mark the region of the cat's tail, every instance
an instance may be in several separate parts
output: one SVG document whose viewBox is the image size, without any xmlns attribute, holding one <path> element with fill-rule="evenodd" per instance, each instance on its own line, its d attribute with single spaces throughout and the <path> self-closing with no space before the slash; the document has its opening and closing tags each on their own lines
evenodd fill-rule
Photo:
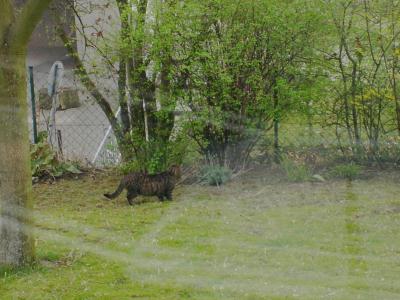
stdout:
<svg viewBox="0 0 400 300">
<path fill-rule="evenodd" d="M 115 192 L 110 194 L 111 193 L 108 193 L 104 194 L 105 197 L 109 199 L 114 199 L 119 196 L 124 189 L 125 188 L 125 184 L 122 180 L 118 187 L 116 191 Z"/>
</svg>

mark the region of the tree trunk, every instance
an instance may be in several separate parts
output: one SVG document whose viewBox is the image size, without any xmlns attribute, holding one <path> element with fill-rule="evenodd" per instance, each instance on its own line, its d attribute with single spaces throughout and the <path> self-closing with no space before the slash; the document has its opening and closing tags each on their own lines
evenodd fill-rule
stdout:
<svg viewBox="0 0 400 300">
<path fill-rule="evenodd" d="M 395 100 L 395 106 L 396 122 L 398 135 L 400 136 L 400 102 L 397 84 L 396 69 L 397 71 L 398 58 L 396 57 L 398 56 L 394 57 L 394 60 L 392 68 L 391 78 L 393 95 Z"/>
<path fill-rule="evenodd" d="M 125 60 L 121 56 L 119 64 L 118 79 L 119 102 L 121 109 L 121 116 L 122 130 L 124 137 L 130 130 L 130 122 L 128 106 L 126 89 L 127 85 L 126 72 L 126 64 Z"/>
<path fill-rule="evenodd" d="M 274 119 L 274 156 L 274 160 L 276 163 L 280 163 L 280 153 L 279 136 L 279 121 L 278 119 Z"/>
<path fill-rule="evenodd" d="M 15 18 L 12 0 L 0 0 L 0 122 L 1 126 L 0 135 L 0 265 L 12 267 L 23 265 L 34 261 L 34 241 L 32 233 L 32 207 L 30 157 L 28 126 L 28 121 L 26 83 L 26 58 L 27 46 L 34 29 L 40 20 L 43 13 L 49 5 L 52 0 L 27 0 Z"/>
<path fill-rule="evenodd" d="M 27 105 L 26 84 L 25 51 L 11 53 L 3 48 L 0 54 L 0 123 L 2 127 L 0 131 L 0 253 L 0 265 L 11 266 L 17 266 L 32 262 L 34 258 L 34 242 L 32 234 L 32 212 L 31 179 Z"/>
<path fill-rule="evenodd" d="M 279 103 L 277 91 L 274 88 L 273 95 L 274 115 L 273 119 L 274 133 L 274 145 L 273 143 L 274 149 L 274 160 L 276 163 L 280 163 L 281 159 L 280 151 L 279 138 L 279 132 L 280 118 L 279 116 L 280 112 L 278 112 L 279 107 Z"/>
</svg>

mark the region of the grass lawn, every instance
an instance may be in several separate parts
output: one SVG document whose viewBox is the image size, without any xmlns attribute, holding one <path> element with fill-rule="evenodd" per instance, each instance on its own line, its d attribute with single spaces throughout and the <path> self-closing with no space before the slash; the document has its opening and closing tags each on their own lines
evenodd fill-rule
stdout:
<svg viewBox="0 0 400 300">
<path fill-rule="evenodd" d="M 322 183 L 289 183 L 274 178 L 274 174 L 257 172 L 236 180 L 221 188 L 198 186 L 179 186 L 174 192 L 174 202 L 161 203 L 152 198 L 137 206 L 129 207 L 123 195 L 115 201 L 106 202 L 102 196 L 103 192 L 114 190 L 120 178 L 102 174 L 77 180 L 65 180 L 53 185 L 42 184 L 34 186 L 36 219 L 37 252 L 38 262 L 34 267 L 22 270 L 0 273 L 0 299 L 240 299 L 400 299 L 400 175 L 388 173 L 368 179 L 351 182 L 337 181 Z"/>
</svg>

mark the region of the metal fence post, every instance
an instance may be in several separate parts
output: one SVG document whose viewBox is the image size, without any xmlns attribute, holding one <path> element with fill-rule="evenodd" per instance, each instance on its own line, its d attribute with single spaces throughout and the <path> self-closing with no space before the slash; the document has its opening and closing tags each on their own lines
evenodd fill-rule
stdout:
<svg viewBox="0 0 400 300">
<path fill-rule="evenodd" d="M 38 141 L 37 125 L 36 114 L 36 103 L 35 94 L 34 83 L 33 66 L 29 66 L 29 73 L 30 91 L 30 95 L 32 108 L 31 109 L 32 113 L 33 131 L 33 142 L 36 144 Z"/>
</svg>

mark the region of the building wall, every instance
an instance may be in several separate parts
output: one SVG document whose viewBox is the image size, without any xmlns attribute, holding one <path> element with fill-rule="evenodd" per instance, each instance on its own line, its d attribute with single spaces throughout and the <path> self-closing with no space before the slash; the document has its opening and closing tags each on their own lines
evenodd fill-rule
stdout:
<svg viewBox="0 0 400 300">
<path fill-rule="evenodd" d="M 64 23 L 73 25 L 74 19 L 72 12 L 68 10 L 64 0 L 54 0 L 51 8 L 45 12 L 41 21 L 36 28 L 31 38 L 28 49 L 27 64 L 39 69 L 42 71 L 52 65 L 55 60 L 62 60 L 67 67 L 72 68 L 71 61 L 66 55 L 66 51 L 61 41 L 57 37 L 55 30 L 56 26 L 55 27 L 54 15 L 56 10 L 57 16 L 61 15 L 67 21 Z M 27 0 L 14 0 L 14 7 L 19 8 L 27 2 Z M 65 30 L 70 33 L 72 32 L 72 26 L 65 26 Z"/>
<path fill-rule="evenodd" d="M 79 13 L 80 17 L 75 19 L 77 29 L 76 33 L 77 37 L 77 47 L 80 58 L 81 57 L 86 68 L 89 72 L 92 80 L 97 84 L 97 86 L 110 102 L 116 106 L 118 94 L 117 89 L 117 77 L 118 63 L 110 63 L 115 60 L 115 43 L 118 38 L 118 33 L 120 28 L 119 15 L 115 1 L 100 0 L 96 0 L 95 4 L 84 0 L 76 0 L 76 7 Z"/>
</svg>

